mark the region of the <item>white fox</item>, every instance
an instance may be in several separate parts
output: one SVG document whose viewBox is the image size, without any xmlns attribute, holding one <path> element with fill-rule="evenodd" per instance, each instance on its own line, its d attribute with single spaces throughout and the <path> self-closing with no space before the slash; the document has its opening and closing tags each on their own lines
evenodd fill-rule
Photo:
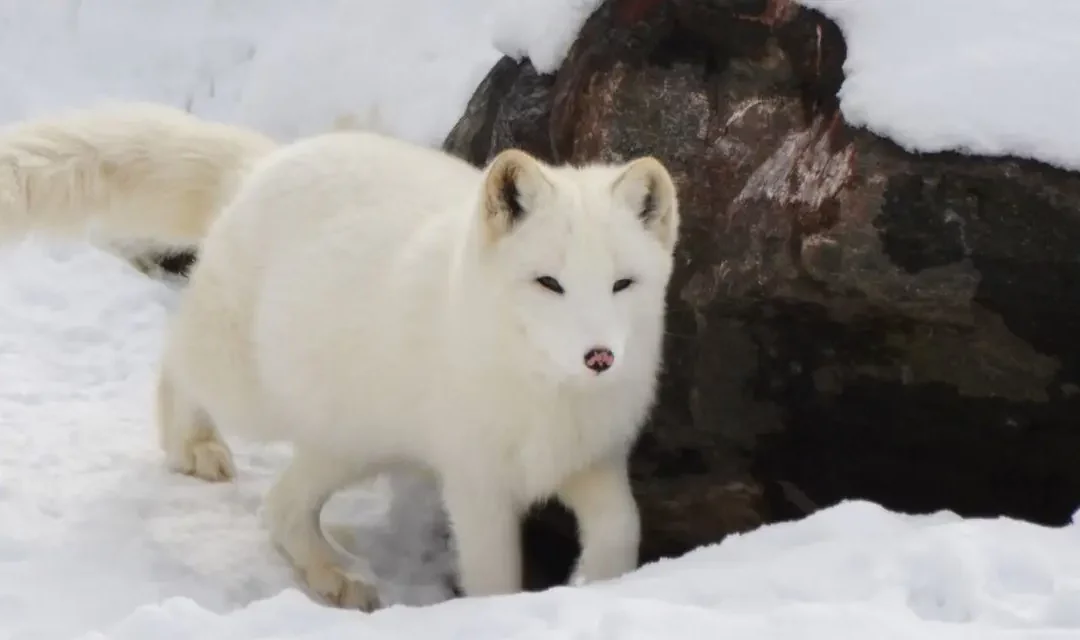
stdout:
<svg viewBox="0 0 1080 640">
<path fill-rule="evenodd" d="M 438 482 L 456 542 L 461 587 L 467 596 L 508 593 L 521 589 L 518 517 L 534 502 L 555 495 L 577 513 L 582 549 L 573 580 L 596 581 L 618 576 L 636 567 L 640 525 L 627 474 L 627 456 L 655 400 L 668 285 L 679 226 L 676 190 L 668 171 L 654 158 L 577 167 L 548 165 L 519 150 L 505 150 L 481 170 L 447 154 L 372 133 L 335 132 L 276 147 L 244 171 L 235 195 L 210 225 L 187 205 L 99 211 L 114 228 L 157 238 L 205 236 L 167 337 L 158 390 L 161 445 L 172 469 L 211 481 L 229 480 L 236 471 L 222 432 L 293 444 L 294 458 L 267 496 L 266 513 L 271 537 L 311 590 L 335 605 L 371 610 L 381 602 L 368 579 L 346 576 L 342 559 L 320 530 L 320 512 L 331 494 L 396 466 L 432 474 Z M 94 164 L 91 158 L 55 169 L 55 202 L 72 203 L 83 187 L 73 172 Z M 235 131 L 191 141 L 195 157 L 213 156 Z M 212 170 L 187 172 L 193 186 L 231 182 L 237 174 L 230 164 L 214 182 Z M 142 201 L 116 181 L 110 204 Z M 125 149 L 128 138 L 121 129 L 111 143 Z M 161 129 L 185 128 L 163 116 Z M 183 183 L 165 164 L 161 174 Z M 147 139 L 148 155 L 164 158 Z M 119 161 L 112 171 L 135 171 Z"/>
</svg>

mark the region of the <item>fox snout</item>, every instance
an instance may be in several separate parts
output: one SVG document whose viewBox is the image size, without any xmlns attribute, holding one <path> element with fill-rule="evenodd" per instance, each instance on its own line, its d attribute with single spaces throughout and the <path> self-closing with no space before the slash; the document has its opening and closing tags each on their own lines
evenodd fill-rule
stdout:
<svg viewBox="0 0 1080 640">
<path fill-rule="evenodd" d="M 604 347 L 594 347 L 586 352 L 584 356 L 584 363 L 587 368 L 598 374 L 602 373 L 612 367 L 615 361 L 615 356 L 611 349 Z"/>
</svg>

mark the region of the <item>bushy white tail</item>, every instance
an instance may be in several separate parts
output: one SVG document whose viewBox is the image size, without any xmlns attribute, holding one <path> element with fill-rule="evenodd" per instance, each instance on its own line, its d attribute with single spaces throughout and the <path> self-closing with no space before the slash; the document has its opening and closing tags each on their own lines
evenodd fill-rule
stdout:
<svg viewBox="0 0 1080 640">
<path fill-rule="evenodd" d="M 197 245 L 218 212 L 228 202 L 252 164 L 275 149 L 278 144 L 269 137 L 252 130 L 204 120 L 176 108 L 152 103 L 111 103 L 24 121 L 0 129 L 0 241 L 13 241 L 33 232 L 80 237 L 92 230 L 107 238 L 145 239 L 164 246 L 191 247 Z"/>
</svg>

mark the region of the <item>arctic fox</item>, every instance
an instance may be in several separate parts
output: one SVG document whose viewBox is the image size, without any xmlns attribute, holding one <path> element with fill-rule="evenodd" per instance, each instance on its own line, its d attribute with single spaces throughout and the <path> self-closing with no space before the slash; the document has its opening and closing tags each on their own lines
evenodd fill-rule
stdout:
<svg viewBox="0 0 1080 640">
<path fill-rule="evenodd" d="M 153 270 L 148 257 L 174 249 L 191 250 L 205 235 L 210 223 L 229 200 L 252 164 L 278 146 L 274 140 L 256 131 L 201 119 L 180 109 L 156 103 L 106 103 L 64 111 L 0 127 L 0 241 L 13 241 L 33 232 L 92 239 L 93 243 L 122 257 L 144 272 Z"/>
<path fill-rule="evenodd" d="M 469 596 L 515 592 L 520 586 L 519 516 L 532 502 L 556 495 L 577 514 L 583 550 L 573 579 L 592 581 L 615 577 L 636 567 L 640 525 L 627 474 L 627 455 L 654 401 L 664 329 L 665 298 L 680 224 L 675 186 L 665 166 L 651 156 L 613 165 L 550 166 L 517 149 L 503 151 L 482 170 L 439 151 L 368 132 L 336 132 L 282 146 L 256 165 L 207 235 L 167 337 L 159 388 L 160 441 L 172 469 L 211 481 L 231 479 L 234 461 L 218 429 L 259 440 L 284 440 L 294 444 L 294 459 L 267 495 L 266 512 L 271 538 L 314 592 L 336 605 L 372 610 L 381 602 L 370 582 L 345 575 L 341 559 L 320 530 L 320 510 L 333 493 L 399 465 L 433 474 L 439 485 L 456 542 L 462 590 Z"/>
<path fill-rule="evenodd" d="M 396 466 L 431 474 L 438 482 L 456 542 L 461 586 L 466 595 L 503 594 L 521 589 L 518 517 L 533 502 L 556 495 L 577 513 L 583 549 L 574 580 L 604 580 L 635 568 L 641 523 L 626 471 L 628 453 L 654 402 L 664 329 L 665 299 L 679 227 L 676 188 L 661 162 L 645 156 L 626 163 L 552 167 L 519 150 L 505 150 L 481 170 L 444 153 L 373 133 L 334 132 L 279 146 L 255 133 L 204 123 L 162 107 L 137 106 L 17 127 L 0 137 L 0 226 L 8 233 L 34 229 L 75 230 L 91 215 L 119 236 L 199 244 L 199 255 L 168 331 L 161 367 L 157 401 L 160 442 L 171 469 L 211 481 L 229 480 L 236 471 L 222 432 L 293 444 L 294 458 L 266 497 L 269 534 L 311 590 L 335 605 L 371 610 L 381 602 L 368 580 L 345 575 L 343 560 L 320 530 L 320 512 L 331 494 Z"/>
</svg>

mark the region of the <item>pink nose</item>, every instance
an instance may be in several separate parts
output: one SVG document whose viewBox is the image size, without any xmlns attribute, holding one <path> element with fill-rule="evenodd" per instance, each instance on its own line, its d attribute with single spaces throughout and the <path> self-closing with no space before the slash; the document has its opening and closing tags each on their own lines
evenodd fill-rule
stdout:
<svg viewBox="0 0 1080 640">
<path fill-rule="evenodd" d="M 584 361 L 587 368 L 597 373 L 602 373 L 611 367 L 614 363 L 615 358 L 613 353 L 610 349 L 603 347 L 596 347 L 588 351 L 584 357 Z"/>
</svg>

